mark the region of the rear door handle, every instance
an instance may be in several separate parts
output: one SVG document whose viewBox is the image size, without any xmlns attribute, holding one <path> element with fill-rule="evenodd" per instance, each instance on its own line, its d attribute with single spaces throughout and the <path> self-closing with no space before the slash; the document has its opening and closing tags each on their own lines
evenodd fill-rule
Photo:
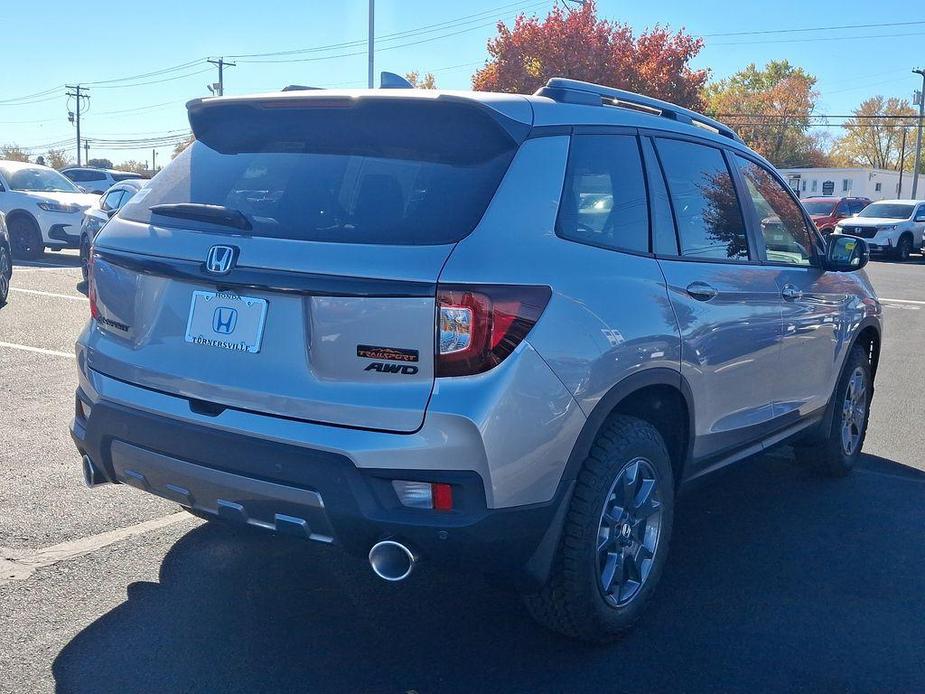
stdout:
<svg viewBox="0 0 925 694">
<path fill-rule="evenodd" d="M 717 296 L 718 292 L 715 288 L 703 282 L 696 281 L 688 285 L 686 289 L 687 293 L 693 298 L 700 301 L 708 301 Z"/>
<path fill-rule="evenodd" d="M 790 301 L 800 300 L 803 296 L 803 292 L 793 285 L 791 284 L 785 284 L 781 291 L 781 294 L 784 299 Z"/>
</svg>

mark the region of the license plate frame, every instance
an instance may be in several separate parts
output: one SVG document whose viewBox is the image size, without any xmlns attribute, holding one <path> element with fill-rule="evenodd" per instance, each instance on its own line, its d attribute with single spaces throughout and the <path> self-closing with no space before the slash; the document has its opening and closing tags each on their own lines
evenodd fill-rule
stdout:
<svg viewBox="0 0 925 694">
<path fill-rule="evenodd" d="M 265 329 L 268 304 L 267 299 L 240 295 L 234 292 L 194 290 L 191 295 L 185 338 L 186 343 L 240 352 L 255 354 L 260 352 Z"/>
</svg>

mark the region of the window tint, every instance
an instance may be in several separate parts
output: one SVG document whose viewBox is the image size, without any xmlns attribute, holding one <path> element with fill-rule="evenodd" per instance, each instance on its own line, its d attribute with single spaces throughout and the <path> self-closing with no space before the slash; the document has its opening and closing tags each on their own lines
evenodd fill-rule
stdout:
<svg viewBox="0 0 925 694">
<path fill-rule="evenodd" d="M 721 151 L 715 148 L 678 140 L 657 139 L 657 147 L 664 169 L 678 227 L 681 246 L 681 255 L 696 258 L 734 259 L 743 260 L 748 258 L 748 249 L 744 222 L 733 183 Z"/>
<path fill-rule="evenodd" d="M 678 248 L 676 231 L 668 194 L 660 164 L 650 138 L 642 138 L 642 146 L 645 157 L 652 221 L 653 250 L 656 254 L 667 255 L 678 255 Z"/>
<path fill-rule="evenodd" d="M 155 215 L 150 208 L 159 204 L 188 202 L 227 206 L 242 213 L 253 227 L 252 235 L 322 242 L 411 245 L 455 243 L 472 231 L 481 219 L 518 147 L 510 135 L 483 109 L 463 104 L 417 99 L 344 100 L 305 97 L 293 107 L 258 108 L 248 103 L 211 106 L 191 115 L 198 139 L 150 181 L 145 196 L 136 196 L 123 207 L 122 217 L 136 221 L 195 229 L 212 229 L 208 223 Z"/>
<path fill-rule="evenodd" d="M 649 252 L 648 238 L 649 234 L 646 190 L 640 154 L 636 138 L 628 135 L 575 135 L 572 139 L 566 178 L 556 232 L 563 238 L 610 248 Z"/>
<path fill-rule="evenodd" d="M 114 210 L 119 208 L 124 192 L 123 190 L 115 190 L 107 193 L 101 205 L 101 209 L 106 210 Z"/>
<path fill-rule="evenodd" d="M 126 173 L 115 173 L 111 174 L 114 181 L 119 182 L 132 179 L 140 178 L 143 177 L 139 174 L 131 172 Z"/>
<path fill-rule="evenodd" d="M 865 208 L 868 203 L 863 200 L 852 200 L 848 202 L 849 213 L 853 215 L 859 213 Z M 881 184 L 877 184 L 878 186 Z"/>
<path fill-rule="evenodd" d="M 759 221 L 766 248 L 767 260 L 775 262 L 783 262 L 808 266 L 813 253 L 813 236 L 798 205 L 788 192 L 767 169 L 751 161 L 735 156 L 735 161 L 744 178 Z"/>
</svg>

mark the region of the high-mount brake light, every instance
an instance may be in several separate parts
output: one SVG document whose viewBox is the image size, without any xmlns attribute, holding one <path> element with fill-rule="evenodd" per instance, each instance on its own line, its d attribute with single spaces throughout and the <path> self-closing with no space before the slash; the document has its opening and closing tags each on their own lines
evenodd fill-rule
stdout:
<svg viewBox="0 0 925 694">
<path fill-rule="evenodd" d="M 503 361 L 521 343 L 540 317 L 551 296 L 551 288 L 542 286 L 486 285 L 459 286 L 455 285 L 439 285 L 437 292 L 438 311 L 437 322 L 438 341 L 436 359 L 436 376 L 459 376 L 476 374 L 489 370 Z"/>
</svg>

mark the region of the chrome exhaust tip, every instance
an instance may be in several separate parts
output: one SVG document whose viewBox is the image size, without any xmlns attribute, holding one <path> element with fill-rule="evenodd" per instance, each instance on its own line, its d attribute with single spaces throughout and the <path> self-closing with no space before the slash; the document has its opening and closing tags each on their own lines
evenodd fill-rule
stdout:
<svg viewBox="0 0 925 694">
<path fill-rule="evenodd" d="M 84 483 L 89 488 L 93 488 L 105 484 L 109 482 L 108 478 L 102 473 L 87 455 L 82 456 L 82 464 Z"/>
<path fill-rule="evenodd" d="M 392 540 L 383 540 L 373 546 L 368 555 L 371 568 L 376 575 L 384 580 L 391 582 L 402 581 L 410 575 L 418 558 L 414 552 L 402 543 Z"/>
</svg>

